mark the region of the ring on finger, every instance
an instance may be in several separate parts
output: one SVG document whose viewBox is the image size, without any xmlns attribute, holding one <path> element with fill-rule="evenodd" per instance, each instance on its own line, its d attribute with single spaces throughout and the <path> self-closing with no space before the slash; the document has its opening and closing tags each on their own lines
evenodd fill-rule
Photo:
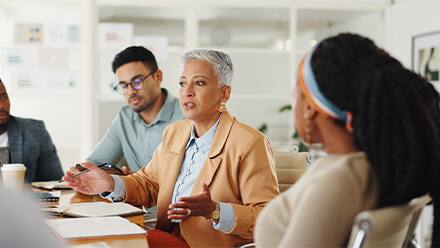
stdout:
<svg viewBox="0 0 440 248">
<path fill-rule="evenodd" d="M 187 211 L 186 216 L 190 216 L 191 215 L 191 211 L 188 207 Z"/>
</svg>

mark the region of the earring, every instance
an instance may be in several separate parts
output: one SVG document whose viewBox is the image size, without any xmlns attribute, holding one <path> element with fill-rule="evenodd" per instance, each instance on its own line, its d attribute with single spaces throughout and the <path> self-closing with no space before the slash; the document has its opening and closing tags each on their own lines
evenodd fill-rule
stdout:
<svg viewBox="0 0 440 248">
<path fill-rule="evenodd" d="M 308 165 L 309 166 L 318 158 L 326 155 L 324 151 L 323 150 L 323 145 L 320 143 L 313 143 L 315 144 L 310 144 L 308 147 L 309 149 L 307 157 Z"/>
<path fill-rule="evenodd" d="M 312 128 L 311 115 L 310 111 L 305 110 L 303 117 L 305 122 L 305 126 L 304 129 L 305 135 L 304 140 L 307 145 L 313 144 L 312 143 Z"/>
<path fill-rule="evenodd" d="M 227 103 L 222 101 L 220 104 L 220 106 L 218 110 L 223 113 L 223 112 L 227 112 L 226 104 Z"/>
<path fill-rule="evenodd" d="M 305 133 L 305 142 L 308 147 L 309 150 L 307 156 L 307 167 L 308 167 L 318 158 L 325 155 L 324 151 L 323 150 L 323 145 L 320 143 L 313 143 L 312 138 L 312 131 L 313 133 L 312 125 L 311 116 L 310 112 L 306 111 L 304 114 L 305 125 L 304 129 Z"/>
</svg>

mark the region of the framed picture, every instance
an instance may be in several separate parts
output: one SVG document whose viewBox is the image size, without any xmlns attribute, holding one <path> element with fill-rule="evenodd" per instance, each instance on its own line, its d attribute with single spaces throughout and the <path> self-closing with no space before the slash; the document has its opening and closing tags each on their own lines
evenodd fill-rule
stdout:
<svg viewBox="0 0 440 248">
<path fill-rule="evenodd" d="M 440 31 L 436 31 L 434 32 L 426 33 L 414 36 L 412 39 L 412 69 L 426 79 L 434 84 L 436 88 L 440 91 Z"/>
</svg>

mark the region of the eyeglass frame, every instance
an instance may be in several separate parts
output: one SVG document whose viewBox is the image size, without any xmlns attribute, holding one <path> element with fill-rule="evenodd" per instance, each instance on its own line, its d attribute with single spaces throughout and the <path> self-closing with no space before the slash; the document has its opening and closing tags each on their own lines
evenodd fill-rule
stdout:
<svg viewBox="0 0 440 248">
<path fill-rule="evenodd" d="M 0 95 L 0 102 L 4 102 L 9 101 L 9 97 L 7 93 L 6 92 L 1 94 Z"/>
<path fill-rule="evenodd" d="M 140 76 L 134 78 L 129 82 L 121 81 L 112 87 L 113 89 L 114 90 L 120 94 L 125 94 L 128 92 L 129 86 L 133 87 L 131 88 L 137 91 L 142 89 L 144 85 L 144 81 L 149 77 L 155 73 L 159 69 L 155 69 L 145 76 L 140 75 Z M 141 79 L 140 83 L 139 81 L 140 87 L 138 88 L 134 87 L 133 85 L 133 81 L 137 79 Z M 125 84 L 126 86 L 125 90 L 123 87 L 123 92 L 120 92 L 118 89 L 121 84 Z"/>
</svg>

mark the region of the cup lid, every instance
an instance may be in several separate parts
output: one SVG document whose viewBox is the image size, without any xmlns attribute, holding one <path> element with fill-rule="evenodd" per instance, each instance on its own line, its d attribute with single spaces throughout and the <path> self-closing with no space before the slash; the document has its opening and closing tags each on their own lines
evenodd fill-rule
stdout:
<svg viewBox="0 0 440 248">
<path fill-rule="evenodd" d="M 19 170 L 26 170 L 26 166 L 25 168 L 24 164 L 14 163 L 16 164 L 3 164 L 1 168 L 2 171 Z"/>
</svg>

